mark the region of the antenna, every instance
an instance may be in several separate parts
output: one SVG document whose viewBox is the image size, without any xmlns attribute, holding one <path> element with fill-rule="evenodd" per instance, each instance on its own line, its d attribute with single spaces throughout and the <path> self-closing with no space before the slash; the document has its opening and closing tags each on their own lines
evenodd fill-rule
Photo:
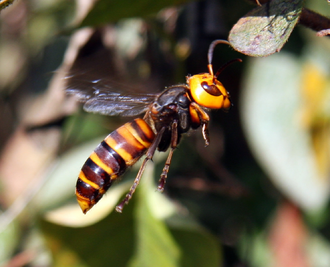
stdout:
<svg viewBox="0 0 330 267">
<path fill-rule="evenodd" d="M 234 59 L 229 61 L 219 68 L 219 69 L 214 76 L 213 69 L 212 63 L 213 53 L 214 49 L 217 44 L 226 44 L 230 46 L 230 44 L 228 41 L 220 39 L 213 41 L 210 45 L 208 52 L 208 65 L 209 73 L 216 78 L 223 70 L 231 64 L 235 62 L 241 62 L 243 61 L 239 58 Z"/>
</svg>

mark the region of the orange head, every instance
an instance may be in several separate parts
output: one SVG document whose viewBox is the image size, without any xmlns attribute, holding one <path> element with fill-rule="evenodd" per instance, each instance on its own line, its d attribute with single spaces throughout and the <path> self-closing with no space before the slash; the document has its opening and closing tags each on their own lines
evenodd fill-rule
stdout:
<svg viewBox="0 0 330 267">
<path fill-rule="evenodd" d="M 191 96 L 194 101 L 201 106 L 212 109 L 223 109 L 228 110 L 231 105 L 229 93 L 226 90 L 221 82 L 217 78 L 221 71 L 229 64 L 235 61 L 242 61 L 239 59 L 235 59 L 227 63 L 214 75 L 213 72 L 213 68 L 211 63 L 213 54 L 214 47 L 218 44 L 221 43 L 229 44 L 229 42 L 224 40 L 216 40 L 211 43 L 208 54 L 208 65 L 209 73 L 205 73 L 199 74 L 193 76 L 187 77 L 187 83 L 189 87 Z"/>
<path fill-rule="evenodd" d="M 231 103 L 229 98 L 229 94 L 224 87 L 221 82 L 217 80 L 214 76 L 208 73 L 203 73 L 205 74 L 200 74 L 189 77 L 187 77 L 187 82 L 189 86 L 191 96 L 196 103 L 204 107 L 212 109 L 220 109 L 222 108 L 227 109 L 230 107 Z"/>
</svg>

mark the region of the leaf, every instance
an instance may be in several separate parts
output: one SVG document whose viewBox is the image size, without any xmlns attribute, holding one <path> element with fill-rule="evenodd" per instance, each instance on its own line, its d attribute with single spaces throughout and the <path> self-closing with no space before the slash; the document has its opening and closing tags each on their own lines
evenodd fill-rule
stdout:
<svg viewBox="0 0 330 267">
<path fill-rule="evenodd" d="M 79 224 L 79 228 L 57 225 L 55 220 L 49 221 L 41 220 L 42 229 L 46 237 L 47 243 L 53 254 L 55 267 L 60 266 L 91 266 L 95 267 L 99 266 L 134 267 L 140 266 L 191 267 L 216 267 L 220 266 L 220 248 L 216 239 L 195 223 L 188 217 L 183 217 L 179 215 L 172 202 L 163 195 L 155 190 L 156 186 L 153 181 L 154 164 L 149 164 L 142 178 L 141 182 L 129 204 L 125 206 L 122 214 L 111 212 L 104 218 L 91 225 L 86 223 L 87 227 L 81 227 L 84 223 Z M 181 218 L 180 224 L 167 224 L 169 217 Z M 154 210 L 158 203 L 158 211 Z M 110 191 L 108 195 L 114 193 Z M 59 222 L 63 224 L 63 220 Z"/>
<path fill-rule="evenodd" d="M 14 252 L 16 247 L 19 242 L 20 229 L 19 229 L 17 221 L 14 221 L 4 227 L 3 224 L 5 224 L 6 216 L 8 216 L 8 214 L 4 213 L 2 213 L 0 219 L 1 217 L 0 230 L 0 263 L 1 265 L 7 260 L 11 257 Z"/>
<path fill-rule="evenodd" d="M 156 188 L 151 175 L 151 168 L 148 168 L 138 192 L 138 202 L 136 208 L 136 221 L 137 251 L 129 267 L 137 267 L 160 266 L 169 267 L 197 267 L 201 266 L 206 267 L 211 267 L 220 266 L 220 248 L 215 238 L 193 222 L 192 218 L 180 216 L 171 203 L 166 203 L 166 197 L 155 198 L 155 196 L 162 196 L 159 192 L 155 192 L 154 188 Z M 168 224 L 163 220 L 158 217 L 165 218 L 163 212 L 166 214 L 168 219 L 171 214 L 171 219 Z M 153 208 L 158 204 L 158 212 Z M 169 223 L 174 220 L 176 223 Z"/>
<path fill-rule="evenodd" d="M 45 218 L 50 222 L 58 224 L 63 226 L 78 227 L 85 227 L 94 224 L 103 219 L 111 212 L 115 209 L 115 207 L 121 199 L 122 195 L 128 191 L 131 181 L 112 186 L 111 188 L 111 192 L 103 197 L 101 201 L 86 214 L 83 213 L 77 202 L 73 204 L 69 204 L 59 208 L 46 213 Z"/>
<path fill-rule="evenodd" d="M 302 119 L 304 103 L 302 96 L 302 77 L 306 75 L 302 73 L 302 61 L 289 54 L 281 53 L 268 58 L 256 59 L 250 62 L 249 69 L 245 83 L 244 93 L 241 97 L 241 110 L 243 125 L 252 151 L 264 169 L 277 187 L 289 198 L 305 211 L 315 211 L 325 205 L 329 195 L 329 173 L 323 177 L 317 166 L 317 161 L 311 140 L 312 140 L 311 132 Z"/>
<path fill-rule="evenodd" d="M 103 137 L 100 137 L 77 148 L 72 149 L 60 158 L 57 163 L 55 169 L 47 179 L 45 184 L 42 189 L 38 193 L 33 200 L 32 205 L 35 209 L 40 210 L 45 210 L 58 205 L 63 202 L 63 200 L 74 196 L 75 186 L 79 172 L 83 164 L 95 148 L 102 140 Z"/>
<path fill-rule="evenodd" d="M 257 7 L 240 19 L 231 30 L 228 39 L 235 50 L 250 56 L 259 56 L 257 57 L 267 56 L 280 51 L 283 46 L 288 39 L 291 33 L 298 21 L 302 8 L 303 0 L 297 0 L 291 1 L 283 0 L 273 0 L 259 7 Z"/>
<path fill-rule="evenodd" d="M 124 211 L 121 215 L 115 212 L 111 213 L 104 219 L 92 225 L 86 227 L 78 228 L 57 225 L 44 220 L 42 220 L 40 224 L 46 239 L 47 244 L 52 252 L 54 260 L 52 266 L 57 267 L 69 266 L 74 267 L 83 265 L 96 267 L 107 266 L 126 267 L 131 256 L 134 250 L 134 246 L 136 242 L 133 225 L 134 225 L 133 215 L 134 201 L 131 201 L 130 205 L 126 206 Z"/>
<path fill-rule="evenodd" d="M 327 266 L 330 261 L 330 245 L 328 239 L 321 234 L 317 231 L 310 233 L 310 237 L 306 246 L 307 249 L 309 253 L 310 261 L 310 266 Z"/>
<path fill-rule="evenodd" d="M 156 194 L 161 194 L 158 192 L 154 192 L 156 187 L 152 180 L 152 172 L 151 165 L 149 165 L 146 170 L 142 181 L 134 197 L 138 199 L 135 215 L 136 219 L 136 231 L 137 237 L 136 252 L 129 266 L 132 267 L 141 267 L 156 266 L 173 267 L 178 266 L 180 251 L 164 221 L 156 218 L 151 212 L 148 201 L 150 199 L 147 195 Z M 152 187 L 154 188 L 153 192 L 151 191 Z"/>
<path fill-rule="evenodd" d="M 189 1 L 185 0 L 173 0 L 169 1 L 163 0 L 156 1 L 150 0 L 141 0 L 137 1 L 123 0 L 119 1 L 103 0 L 99 0 L 90 12 L 84 19 L 81 23 L 80 27 L 89 26 L 96 26 L 101 24 L 105 24 L 111 22 L 115 22 L 119 20 L 124 18 L 139 17 L 143 17 L 159 11 L 164 8 L 170 6 L 179 5 Z"/>
<path fill-rule="evenodd" d="M 221 251 L 217 240 L 212 236 L 202 229 L 198 227 L 181 227 L 172 229 L 172 233 L 175 239 L 181 250 L 180 267 L 197 267 L 202 266 L 204 267 L 221 266 Z"/>
</svg>

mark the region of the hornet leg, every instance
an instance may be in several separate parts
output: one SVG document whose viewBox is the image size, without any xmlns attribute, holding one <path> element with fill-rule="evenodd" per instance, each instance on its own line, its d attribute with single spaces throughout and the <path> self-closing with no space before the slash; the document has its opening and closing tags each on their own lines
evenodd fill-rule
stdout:
<svg viewBox="0 0 330 267">
<path fill-rule="evenodd" d="M 154 141 L 147 151 L 146 156 L 132 185 L 129 191 L 126 195 L 126 196 L 116 207 L 116 211 L 120 213 L 122 212 L 124 205 L 128 203 L 135 191 L 140 181 L 142 175 L 145 169 L 147 162 L 152 159 L 153 156 L 158 146 L 163 134 L 166 128 L 162 128 L 158 133 Z"/>
<path fill-rule="evenodd" d="M 178 133 L 177 126 L 178 124 L 176 120 L 172 125 L 171 144 L 171 146 L 170 151 L 164 166 L 158 186 L 158 191 L 163 192 L 169 170 L 173 154 L 174 151 L 177 146 L 178 142 Z"/>
</svg>

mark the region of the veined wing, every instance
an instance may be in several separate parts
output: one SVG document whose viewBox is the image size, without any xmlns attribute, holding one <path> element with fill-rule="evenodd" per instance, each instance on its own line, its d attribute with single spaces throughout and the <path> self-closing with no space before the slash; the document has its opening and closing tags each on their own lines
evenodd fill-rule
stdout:
<svg viewBox="0 0 330 267">
<path fill-rule="evenodd" d="M 104 79 L 95 80 L 79 79 L 76 76 L 72 81 L 75 83 L 70 82 L 71 77 L 69 76 L 65 78 L 68 82 L 66 92 L 71 95 L 75 95 L 78 99 L 80 101 L 84 103 L 83 107 L 85 111 L 90 112 L 113 116 L 115 115 L 126 116 L 135 116 L 147 111 L 148 107 L 155 99 L 159 93 L 145 93 L 133 92 L 133 90 L 125 87 L 125 91 L 120 89 L 123 85 L 117 82 Z"/>
</svg>

